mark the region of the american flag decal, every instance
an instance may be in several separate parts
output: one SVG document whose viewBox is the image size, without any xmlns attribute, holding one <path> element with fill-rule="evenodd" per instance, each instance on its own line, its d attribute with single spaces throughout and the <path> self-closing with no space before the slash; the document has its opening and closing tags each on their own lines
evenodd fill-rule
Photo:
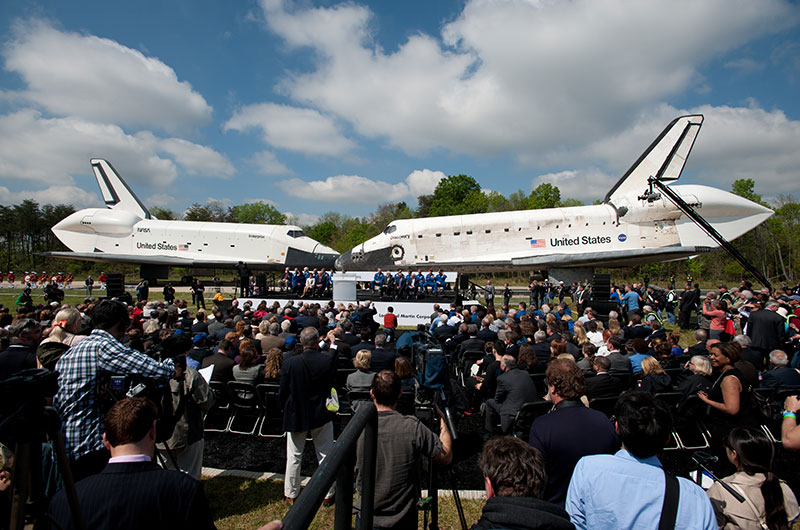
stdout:
<svg viewBox="0 0 800 530">
<path fill-rule="evenodd" d="M 179 244 L 178 246 L 178 250 L 181 251 L 185 251 L 189 250 L 189 246 L 185 244 Z"/>
<path fill-rule="evenodd" d="M 544 239 L 531 239 L 530 242 L 531 248 L 545 248 L 546 246 L 546 240 Z"/>
</svg>

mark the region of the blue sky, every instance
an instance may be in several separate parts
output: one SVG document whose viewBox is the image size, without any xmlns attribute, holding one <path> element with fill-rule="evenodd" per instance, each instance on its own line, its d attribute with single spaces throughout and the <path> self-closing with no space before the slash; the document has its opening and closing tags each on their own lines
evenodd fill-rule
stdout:
<svg viewBox="0 0 800 530">
<path fill-rule="evenodd" d="M 754 178 L 757 192 L 771 198 L 800 191 L 800 36 L 798 3 L 776 0 L 632 1 L 613 0 L 525 1 L 521 0 L 336 2 L 148 0 L 138 2 L 62 1 L 2 2 L 0 10 L 0 204 L 15 204 L 28 197 L 43 203 L 73 203 L 77 208 L 102 205 L 88 162 L 91 157 L 108 158 L 147 206 L 163 206 L 178 212 L 213 198 L 228 206 L 261 199 L 307 224 L 326 211 L 365 216 L 383 202 L 404 200 L 414 205 L 416 196 L 431 192 L 442 176 L 464 173 L 475 177 L 483 187 L 506 194 L 547 182 L 558 185 L 563 195 L 590 203 L 603 195 L 669 121 L 682 114 L 701 112 L 707 117 L 681 183 L 704 183 L 727 190 L 736 178 Z"/>
</svg>

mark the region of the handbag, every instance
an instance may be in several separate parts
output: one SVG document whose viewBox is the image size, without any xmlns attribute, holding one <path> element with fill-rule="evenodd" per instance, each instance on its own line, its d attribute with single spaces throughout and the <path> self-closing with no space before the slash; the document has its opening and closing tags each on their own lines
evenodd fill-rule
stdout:
<svg viewBox="0 0 800 530">
<path fill-rule="evenodd" d="M 732 319 L 728 318 L 726 321 L 724 332 L 728 335 L 733 336 L 737 335 L 736 334 L 736 330 L 735 325 Z"/>
<path fill-rule="evenodd" d="M 325 405 L 327 410 L 334 413 L 338 412 L 340 408 L 340 404 L 337 391 L 335 387 L 331 387 L 329 395 L 326 398 Z M 314 381 L 314 377 L 309 364 L 306 358 L 300 354 L 308 371 L 313 386 Z"/>
</svg>

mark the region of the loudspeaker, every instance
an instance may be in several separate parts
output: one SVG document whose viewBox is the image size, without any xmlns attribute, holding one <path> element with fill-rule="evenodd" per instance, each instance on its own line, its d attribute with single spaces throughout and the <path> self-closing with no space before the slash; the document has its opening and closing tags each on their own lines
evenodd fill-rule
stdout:
<svg viewBox="0 0 800 530">
<path fill-rule="evenodd" d="M 259 290 L 259 292 L 263 294 L 266 293 L 267 283 L 266 274 L 262 273 L 256 275 L 256 284 Z"/>
<path fill-rule="evenodd" d="M 106 283 L 107 289 L 107 297 L 112 298 L 118 298 L 123 296 L 125 292 L 124 275 L 122 274 L 112 273 L 107 275 L 107 279 Z"/>
<path fill-rule="evenodd" d="M 619 314 L 621 314 L 621 308 L 617 302 L 609 300 L 592 300 L 585 304 L 597 313 L 597 318 L 601 320 L 607 326 L 610 311 L 615 311 Z"/>
<path fill-rule="evenodd" d="M 601 301 L 610 299 L 610 293 L 611 283 L 610 274 L 594 274 L 592 281 L 592 300 L 599 300 Z"/>
<path fill-rule="evenodd" d="M 469 288 L 469 276 L 462 273 L 459 277 L 459 289 L 464 290 L 468 290 Z"/>
</svg>

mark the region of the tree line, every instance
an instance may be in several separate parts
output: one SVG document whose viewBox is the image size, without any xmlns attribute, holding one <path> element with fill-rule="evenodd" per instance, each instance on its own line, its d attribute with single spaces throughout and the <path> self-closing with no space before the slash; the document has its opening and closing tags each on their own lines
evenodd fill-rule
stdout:
<svg viewBox="0 0 800 530">
<path fill-rule="evenodd" d="M 331 211 L 323 213 L 314 224 L 302 226 L 308 236 L 340 252 L 344 252 L 380 233 L 392 220 L 438 216 L 575 206 L 583 205 L 580 201 L 562 197 L 559 187 L 549 183 L 541 184 L 527 193 L 520 189 L 507 197 L 495 191 L 483 190 L 478 182 L 470 176 L 461 174 L 446 177 L 440 181 L 432 194 L 419 196 L 415 208 L 404 202 L 382 203 L 371 214 L 359 217 Z M 741 178 L 733 183 L 731 192 L 773 209 L 776 215 L 734 242 L 741 253 L 773 281 L 797 281 L 796 271 L 800 270 L 800 205 L 791 195 L 782 195 L 770 204 L 754 191 L 754 180 Z M 49 228 L 76 210 L 70 205 L 40 205 L 34 201 L 24 200 L 20 205 L 0 206 L 0 266 L 7 270 L 31 269 L 88 270 L 92 265 L 39 257 L 35 253 L 50 250 L 66 250 Z M 152 207 L 149 212 L 159 219 L 265 224 L 298 224 L 296 219 L 282 213 L 271 204 L 258 201 L 227 207 L 216 201 L 210 201 L 205 204 L 194 203 L 181 215 L 163 207 Z M 654 264 L 613 272 L 615 277 L 647 275 L 654 279 L 689 274 L 696 278 L 727 280 L 744 277 L 743 268 L 723 251 L 715 251 L 689 260 Z"/>
</svg>

